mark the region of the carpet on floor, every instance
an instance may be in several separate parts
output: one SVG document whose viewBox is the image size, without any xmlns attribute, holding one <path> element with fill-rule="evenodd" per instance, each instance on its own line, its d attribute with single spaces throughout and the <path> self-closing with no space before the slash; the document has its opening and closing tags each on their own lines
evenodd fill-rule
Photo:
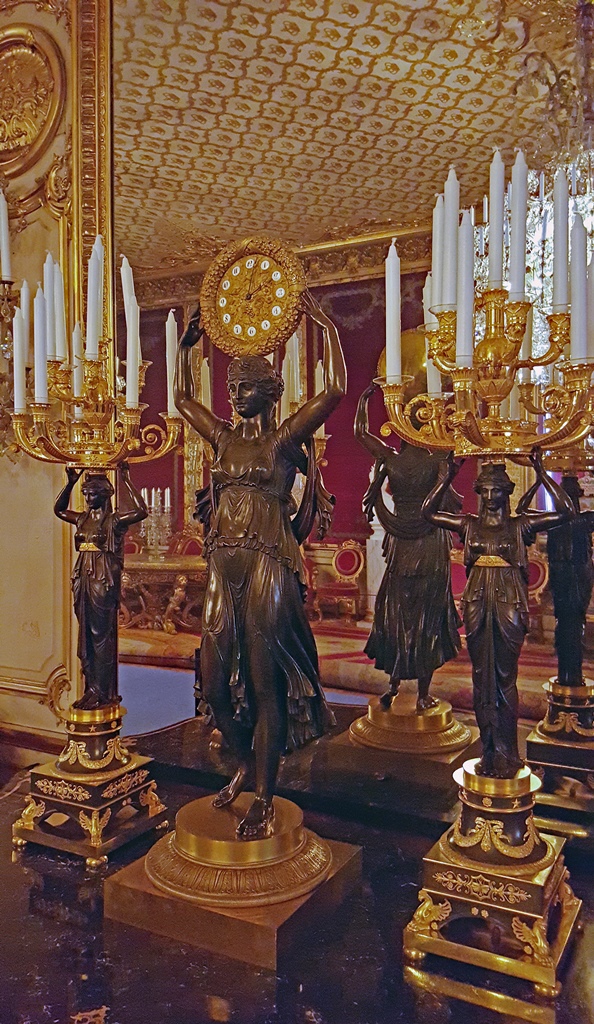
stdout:
<svg viewBox="0 0 594 1024">
<path fill-rule="evenodd" d="M 356 625 L 349 626 L 336 622 L 312 623 L 318 649 L 322 681 L 326 688 L 362 694 L 379 694 L 386 689 L 387 675 L 375 669 L 363 652 L 369 630 Z M 159 631 L 122 629 L 120 633 L 120 659 L 128 667 L 136 666 L 178 668 L 193 671 L 195 649 L 199 646 L 200 637 L 194 634 L 184 633 L 173 635 Z M 520 717 L 538 721 L 543 716 L 546 704 L 543 685 L 556 671 L 554 652 L 550 646 L 525 642 L 519 665 L 518 686 L 520 697 Z M 463 649 L 456 659 L 439 668 L 434 675 L 432 689 L 435 695 L 450 702 L 456 710 L 472 710 L 471 666 L 467 651 Z M 585 671 L 591 674 L 591 666 L 584 664 Z M 414 682 L 407 682 L 402 687 L 414 687 Z"/>
</svg>

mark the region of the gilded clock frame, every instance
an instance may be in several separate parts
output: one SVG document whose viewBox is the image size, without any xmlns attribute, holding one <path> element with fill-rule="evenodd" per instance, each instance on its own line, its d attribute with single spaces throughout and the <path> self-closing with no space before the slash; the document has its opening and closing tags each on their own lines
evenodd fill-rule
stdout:
<svg viewBox="0 0 594 1024">
<path fill-rule="evenodd" d="M 266 355 L 284 343 L 295 331 L 303 314 L 300 298 L 308 285 L 301 261 L 281 241 L 261 236 L 255 236 L 224 247 L 211 263 L 204 276 L 200 296 L 201 311 L 204 325 L 213 344 L 230 356 Z M 251 340 L 237 337 L 220 322 L 217 304 L 218 291 L 222 280 L 232 266 L 241 259 L 248 256 L 267 257 L 283 269 L 287 279 L 287 290 L 286 307 L 278 321 L 264 337 Z"/>
</svg>

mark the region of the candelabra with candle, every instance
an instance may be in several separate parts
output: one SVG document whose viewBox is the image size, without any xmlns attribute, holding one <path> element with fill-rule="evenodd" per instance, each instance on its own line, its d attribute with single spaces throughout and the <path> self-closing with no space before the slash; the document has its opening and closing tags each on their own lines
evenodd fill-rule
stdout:
<svg viewBox="0 0 594 1024">
<path fill-rule="evenodd" d="M 485 288 L 474 288 L 475 244 L 471 211 L 459 212 L 459 189 L 453 168 L 434 212 L 432 269 L 425 295 L 428 358 L 436 369 L 451 379 L 451 393 L 418 395 L 407 401 L 406 381 L 390 367 L 399 361 L 387 357 L 387 377 L 381 381 L 389 420 L 382 429 L 385 436 L 393 432 L 415 445 L 500 464 L 508 458 L 525 463 L 533 447 L 554 455 L 581 447 L 594 426 L 593 355 L 587 349 L 587 287 L 585 227 L 576 213 L 571 232 L 571 289 L 569 285 L 569 216 L 567 183 L 561 171 L 555 181 L 555 232 L 552 299 L 546 344 L 536 350 L 532 344 L 531 302 L 526 297 L 527 168 L 521 151 L 517 156 L 508 193 L 511 219 L 505 224 L 504 162 L 496 151 L 491 165 L 488 207 L 488 276 Z M 559 990 L 558 970 L 575 927 L 581 905 L 569 887 L 562 857 L 563 839 L 538 831 L 531 811 L 542 781 L 524 765 L 513 778 L 501 778 L 502 771 L 469 760 L 454 776 L 460 787 L 461 813 L 452 828 L 424 859 L 420 905 L 404 933 L 405 956 L 420 961 L 428 951 L 531 980 L 539 993 L 553 998 Z M 475 648 L 473 655 L 473 673 L 489 693 L 499 693 L 495 665 Z M 486 567 L 484 607 L 505 597 L 487 597 L 487 585 L 497 589 L 499 577 L 488 573 L 505 572 L 505 558 L 487 554 L 475 564 Z M 504 250 L 509 240 L 509 293 L 504 286 Z M 504 638 L 492 639 L 495 663 Z M 553 367 L 551 381 L 535 371 Z M 392 262 L 389 256 L 385 266 L 388 279 Z"/>
<path fill-rule="evenodd" d="M 138 329 L 138 308 L 126 292 L 128 332 L 125 395 L 117 390 L 112 339 L 101 337 L 102 312 L 103 250 L 98 237 L 89 263 L 85 352 L 80 326 L 74 327 L 71 354 L 67 352 L 61 278 L 50 256 L 44 268 L 44 289 L 39 288 L 34 305 L 35 362 L 33 403 L 25 391 L 25 353 L 27 338 L 20 309 L 16 311 L 13 322 L 14 362 L 14 432 L 17 445 L 34 459 L 68 467 L 70 487 L 59 513 L 78 526 L 80 515 L 66 508 L 77 470 L 89 470 L 84 486 L 110 488 L 106 474 L 124 463 L 150 462 L 167 454 L 178 446 L 182 422 L 173 405 L 173 361 L 168 357 L 169 395 L 168 412 L 160 414 L 165 425 L 140 425 L 144 406 L 139 400 L 149 363 L 141 359 Z M 107 647 L 117 652 L 117 619 L 97 610 L 89 596 L 89 624 L 77 608 L 86 689 L 82 699 L 71 706 L 64 716 L 69 743 L 56 761 L 33 769 L 26 807 L 13 827 L 13 843 L 20 847 L 31 841 L 83 856 L 90 867 L 104 863 L 109 853 L 144 831 L 164 824 L 165 808 L 158 797 L 150 759 L 128 751 L 119 739 L 124 711 L 117 695 L 117 658 L 110 667 L 97 668 L 108 658 Z M 96 566 L 98 595 L 105 589 L 105 558 L 115 581 L 121 570 L 121 542 L 104 549 L 86 541 L 77 546 L 79 552 L 96 552 L 84 571 Z M 87 677 L 96 671 L 110 676 L 105 690 L 116 697 L 89 696 Z M 87 633 L 106 628 L 105 651 L 97 652 Z M 102 617 L 99 626 L 91 616 Z M 76 573 L 73 582 L 76 603 Z"/>
</svg>

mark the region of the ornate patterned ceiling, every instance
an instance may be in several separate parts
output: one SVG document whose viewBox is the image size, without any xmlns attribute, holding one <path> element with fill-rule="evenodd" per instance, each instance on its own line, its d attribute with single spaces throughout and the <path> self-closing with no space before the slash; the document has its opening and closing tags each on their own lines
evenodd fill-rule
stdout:
<svg viewBox="0 0 594 1024">
<path fill-rule="evenodd" d="M 521 142 L 533 166 L 543 166 L 566 142 L 579 123 L 579 60 L 573 3 L 562 0 L 239 0 L 115 0 L 115 174 L 117 243 L 138 270 L 153 272 L 205 265 L 223 241 L 262 231 L 297 245 L 369 231 L 373 225 L 408 227 L 429 221 L 436 191 L 440 190 L 451 162 L 456 166 L 465 202 L 478 202 L 486 186 L 491 149 L 500 146 L 509 162 Z"/>
</svg>

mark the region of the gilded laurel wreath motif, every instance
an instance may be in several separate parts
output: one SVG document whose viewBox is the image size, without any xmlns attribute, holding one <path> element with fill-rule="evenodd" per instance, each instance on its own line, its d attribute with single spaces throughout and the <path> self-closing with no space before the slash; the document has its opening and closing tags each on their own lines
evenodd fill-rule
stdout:
<svg viewBox="0 0 594 1024">
<path fill-rule="evenodd" d="M 547 718 L 542 722 L 540 727 L 542 731 L 551 734 L 556 734 L 562 732 L 569 734 L 574 733 L 582 737 L 590 739 L 594 738 L 594 727 L 585 727 L 580 724 L 578 713 L 560 711 L 557 715 L 555 722 L 550 722 Z"/>
<path fill-rule="evenodd" d="M 502 855 L 515 859 L 524 859 L 529 856 L 540 841 L 540 837 L 537 831 L 532 817 L 528 818 L 522 844 L 513 846 L 504 831 L 504 823 L 500 820 L 488 820 L 481 817 L 477 817 L 473 828 L 465 835 L 460 828 L 459 820 L 456 821 L 453 827 L 453 841 L 458 847 L 467 848 L 479 845 L 484 852 L 490 852 L 493 848 Z"/>
<path fill-rule="evenodd" d="M 80 802 L 89 800 L 91 795 L 89 791 L 80 786 L 62 780 L 56 781 L 48 779 L 40 779 L 35 782 L 36 788 L 48 796 L 54 796 L 62 800 L 70 800 Z"/>
<path fill-rule="evenodd" d="M 119 779 L 111 783 L 103 790 L 102 796 L 105 800 L 120 795 L 124 795 L 134 788 L 142 784 L 149 775 L 148 770 L 142 769 L 126 775 Z"/>
<path fill-rule="evenodd" d="M 129 752 L 123 745 L 119 737 L 115 737 L 108 740 L 106 744 L 106 753 L 101 758 L 93 759 L 88 755 L 84 741 L 70 740 L 67 747 L 58 758 L 58 763 L 74 764 L 78 761 L 81 765 L 92 771 L 101 770 L 115 760 L 125 763 L 131 758 Z"/>
<path fill-rule="evenodd" d="M 530 893 L 509 882 L 497 882 L 482 875 L 463 874 L 459 872 L 447 871 L 435 873 L 435 881 L 451 892 L 461 893 L 479 901 L 498 901 L 512 905 L 524 902 L 530 898 Z"/>
<path fill-rule="evenodd" d="M 415 933 L 429 936 L 437 932 L 441 924 L 445 922 L 452 912 L 451 903 L 447 900 L 436 904 L 427 890 L 421 889 L 418 894 L 418 899 L 421 901 L 408 927 Z"/>
</svg>

